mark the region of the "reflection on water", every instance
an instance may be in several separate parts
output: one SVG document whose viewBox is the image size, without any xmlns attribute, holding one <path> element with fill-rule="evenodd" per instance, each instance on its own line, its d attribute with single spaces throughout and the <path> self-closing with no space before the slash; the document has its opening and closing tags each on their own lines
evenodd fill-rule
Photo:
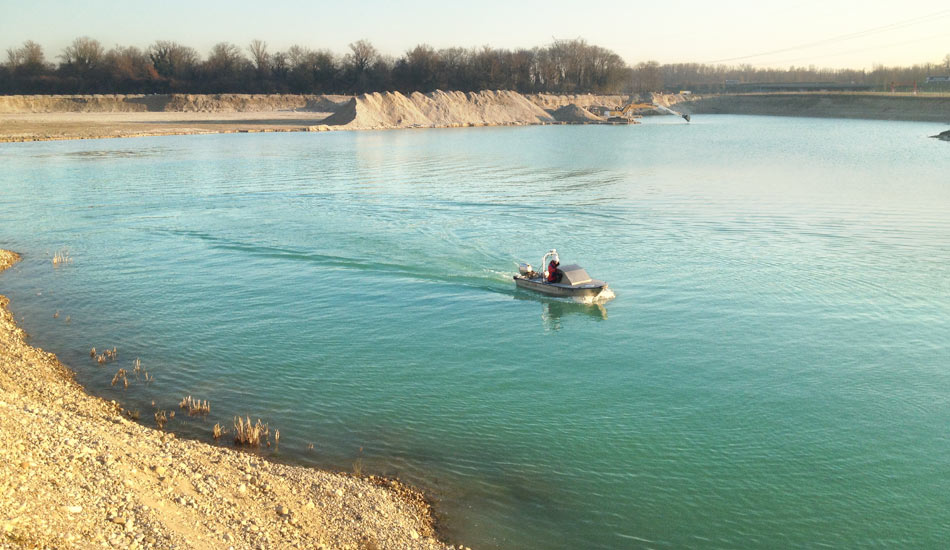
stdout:
<svg viewBox="0 0 950 550">
<path fill-rule="evenodd" d="M 561 318 L 573 315 L 585 317 L 598 321 L 607 320 L 608 316 L 605 304 L 600 302 L 587 303 L 568 298 L 556 298 L 544 296 L 519 289 L 513 296 L 514 300 L 538 302 L 541 308 L 540 318 L 546 330 L 556 331 L 562 328 Z"/>
</svg>

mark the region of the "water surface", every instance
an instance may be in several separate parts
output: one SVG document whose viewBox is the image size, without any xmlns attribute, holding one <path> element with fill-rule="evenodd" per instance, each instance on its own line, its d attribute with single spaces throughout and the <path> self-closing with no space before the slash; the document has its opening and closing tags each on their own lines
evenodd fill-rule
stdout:
<svg viewBox="0 0 950 550">
<path fill-rule="evenodd" d="M 923 123 L 703 115 L 689 124 L 669 116 L 628 127 L 577 126 L 173 137 L 0 145 L 0 246 L 21 252 L 25 260 L 0 277 L 0 288 L 34 344 L 59 354 L 93 393 L 120 401 L 149 419 L 156 408 L 174 409 L 185 394 L 211 401 L 208 419 L 175 418 L 169 428 L 207 439 L 213 424 L 247 413 L 281 429 L 281 460 L 393 475 L 425 488 L 434 496 L 448 537 L 476 548 L 604 548 L 939 547 L 950 537 L 950 178 L 950 148 L 928 137 L 944 128 Z M 516 291 L 510 279 L 519 260 L 536 264 L 549 247 L 609 283 L 617 298 L 598 306 L 546 299 Z M 109 386 L 113 373 L 138 357 L 156 381 L 122 390 Z M 120 360 L 102 368 L 88 358 L 89 347 L 119 347 Z M 55 269 L 49 259 L 65 247 L 72 261 Z"/>
</svg>

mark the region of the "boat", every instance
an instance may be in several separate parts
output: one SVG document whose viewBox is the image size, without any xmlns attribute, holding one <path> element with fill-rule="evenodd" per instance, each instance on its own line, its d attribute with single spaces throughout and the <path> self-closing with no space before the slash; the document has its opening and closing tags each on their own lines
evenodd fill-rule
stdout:
<svg viewBox="0 0 950 550">
<path fill-rule="evenodd" d="M 608 284 L 604 281 L 592 279 L 583 268 L 575 264 L 559 267 L 562 274 L 560 282 L 547 282 L 547 271 L 537 272 L 528 263 L 520 263 L 519 268 L 519 274 L 512 277 L 517 287 L 556 297 L 595 297 L 608 288 Z M 542 257 L 541 267 L 548 265 L 549 258 L 559 262 L 557 250 L 552 249 Z"/>
</svg>

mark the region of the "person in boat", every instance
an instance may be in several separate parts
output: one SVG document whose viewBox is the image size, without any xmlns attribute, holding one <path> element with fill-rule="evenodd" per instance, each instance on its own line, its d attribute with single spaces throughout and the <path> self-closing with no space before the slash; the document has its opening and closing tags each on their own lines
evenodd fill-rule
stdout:
<svg viewBox="0 0 950 550">
<path fill-rule="evenodd" d="M 552 259 L 549 264 L 548 269 L 548 273 L 547 282 L 551 283 L 555 283 L 560 282 L 563 275 L 561 271 L 558 267 L 560 262 L 555 259 Z"/>
</svg>

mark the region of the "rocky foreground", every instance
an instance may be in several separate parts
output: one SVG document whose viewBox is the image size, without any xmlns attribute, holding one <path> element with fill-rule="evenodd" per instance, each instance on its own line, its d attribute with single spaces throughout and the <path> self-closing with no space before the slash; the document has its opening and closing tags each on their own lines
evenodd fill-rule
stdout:
<svg viewBox="0 0 950 550">
<path fill-rule="evenodd" d="M 451 549 L 435 538 L 431 510 L 420 494 L 394 481 L 356 477 L 272 463 L 251 454 L 188 440 L 126 420 L 117 405 L 86 394 L 54 355 L 28 345 L 7 308 L 8 299 L 0 297 L 0 548 L 259 549 L 270 548 L 359 549 Z M 0 272 L 17 261 L 16 254 L 0 250 Z"/>
</svg>

